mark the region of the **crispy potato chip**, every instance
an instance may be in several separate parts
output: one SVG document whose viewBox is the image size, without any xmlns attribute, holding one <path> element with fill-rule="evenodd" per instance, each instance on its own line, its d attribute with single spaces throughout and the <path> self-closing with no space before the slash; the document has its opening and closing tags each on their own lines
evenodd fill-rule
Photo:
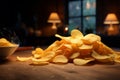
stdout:
<svg viewBox="0 0 120 80">
<path fill-rule="evenodd" d="M 62 44 L 58 47 L 59 53 L 60 54 L 61 54 L 67 57 L 68 58 L 72 53 L 72 46 L 69 44 Z"/>
<path fill-rule="evenodd" d="M 42 57 L 38 59 L 34 57 L 33 59 L 32 57 L 32 61 L 35 62 L 45 62 L 49 61 L 55 56 L 55 52 L 51 51 L 47 52 L 46 52 Z"/>
<path fill-rule="evenodd" d="M 75 29 L 71 31 L 71 36 L 67 37 L 61 36 L 59 34 L 55 34 L 55 36 L 61 39 L 71 43 L 75 43 L 79 45 L 83 44 L 83 41 L 82 43 L 81 38 L 83 38 L 83 35 L 79 30 Z"/>
<path fill-rule="evenodd" d="M 31 57 L 21 57 L 17 56 L 17 60 L 22 61 L 22 62 L 27 61 L 33 58 Z"/>
<path fill-rule="evenodd" d="M 43 56 L 40 54 L 34 54 L 33 57 L 36 58 L 41 58 Z"/>
<path fill-rule="evenodd" d="M 84 44 L 92 44 L 97 41 L 101 41 L 101 37 L 97 35 L 90 33 L 92 34 L 88 34 L 82 38 Z"/>
<path fill-rule="evenodd" d="M 41 59 L 32 58 L 33 63 L 34 62 L 39 62 L 37 63 L 42 62 L 47 62 L 51 59 L 45 58 L 39 58 Z"/>
<path fill-rule="evenodd" d="M 36 48 L 35 50 L 37 54 L 39 54 L 44 53 L 43 49 L 41 48 Z"/>
<path fill-rule="evenodd" d="M 58 55 L 54 57 L 52 61 L 52 62 L 57 63 L 67 63 L 68 61 L 68 59 L 63 55 Z"/>
<path fill-rule="evenodd" d="M 45 61 L 49 61 L 55 56 L 55 52 L 51 51 L 47 51 L 49 52 L 44 53 L 43 57 L 39 59 L 41 59 Z"/>
<path fill-rule="evenodd" d="M 93 45 L 86 45 L 84 44 L 78 48 L 81 50 L 89 50 L 93 49 Z"/>
<path fill-rule="evenodd" d="M 116 52 L 116 54 L 114 54 L 114 61 L 118 63 L 120 63 L 120 52 Z"/>
<path fill-rule="evenodd" d="M 75 29 L 71 31 L 71 37 L 74 38 L 83 38 L 83 34 L 77 29 Z"/>
<path fill-rule="evenodd" d="M 114 58 L 114 61 L 118 63 L 120 63 L 120 56 L 118 56 Z"/>
<path fill-rule="evenodd" d="M 71 49 L 72 49 L 72 46 L 69 44 L 64 44 L 65 47 Z"/>
<path fill-rule="evenodd" d="M 12 46 L 17 45 L 10 42 L 6 39 L 4 38 L 0 38 L 0 46 Z"/>
<path fill-rule="evenodd" d="M 75 58 L 73 61 L 74 64 L 77 65 L 85 65 L 90 62 L 95 60 L 91 58 L 92 59 L 85 59 Z"/>
<path fill-rule="evenodd" d="M 70 38 L 69 41 L 71 44 L 78 44 L 76 45 L 80 46 L 84 43 L 83 42 L 79 37 L 77 38 Z"/>
<path fill-rule="evenodd" d="M 85 44 L 79 47 L 80 52 L 79 50 L 80 53 L 80 56 L 83 57 L 91 56 L 90 55 L 93 49 L 93 45 L 85 45 Z"/>
<path fill-rule="evenodd" d="M 65 37 L 58 34 L 55 34 L 55 37 L 57 37 L 63 40 L 64 40 L 68 41 L 70 37 Z"/>
<path fill-rule="evenodd" d="M 72 59 L 76 58 L 80 56 L 80 53 L 78 52 L 76 52 L 72 54 L 69 58 Z"/>
<path fill-rule="evenodd" d="M 29 65 L 36 65 L 37 66 L 42 65 L 46 65 L 50 63 L 48 62 L 38 62 L 34 61 Z"/>
<path fill-rule="evenodd" d="M 39 48 L 36 48 L 36 49 L 32 51 L 33 56 L 36 58 L 41 58 L 42 57 L 44 53 L 43 49 Z"/>
<path fill-rule="evenodd" d="M 110 54 L 112 55 L 108 54 L 110 55 L 101 55 L 94 51 L 93 50 L 92 57 L 94 57 L 97 61 L 102 62 L 113 62 L 114 60 L 113 59 L 114 55 Z"/>
<path fill-rule="evenodd" d="M 107 46 L 103 43 L 102 42 L 99 42 L 98 41 L 96 42 L 96 46 L 95 45 L 93 45 L 94 46 L 94 49 L 98 54 L 115 54 L 115 51 L 111 49 L 113 49 Z M 97 47 L 96 46 L 97 46 Z M 95 48 L 96 47 L 96 48 Z"/>
</svg>

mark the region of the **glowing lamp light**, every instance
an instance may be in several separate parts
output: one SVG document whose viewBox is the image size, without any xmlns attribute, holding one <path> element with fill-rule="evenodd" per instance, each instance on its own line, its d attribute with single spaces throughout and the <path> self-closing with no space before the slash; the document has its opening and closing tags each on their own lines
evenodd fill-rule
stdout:
<svg viewBox="0 0 120 80">
<path fill-rule="evenodd" d="M 56 12 L 52 12 L 49 17 L 48 20 L 49 23 L 53 23 L 52 28 L 53 29 L 57 29 L 56 23 L 61 23 L 61 21 L 57 13 Z"/>
<path fill-rule="evenodd" d="M 119 24 L 119 22 L 115 14 L 113 13 L 109 13 L 106 17 L 104 23 L 105 24 L 109 24 L 110 25 L 107 30 L 109 36 L 110 35 L 114 35 L 116 31 L 113 25 L 114 24 Z"/>
</svg>

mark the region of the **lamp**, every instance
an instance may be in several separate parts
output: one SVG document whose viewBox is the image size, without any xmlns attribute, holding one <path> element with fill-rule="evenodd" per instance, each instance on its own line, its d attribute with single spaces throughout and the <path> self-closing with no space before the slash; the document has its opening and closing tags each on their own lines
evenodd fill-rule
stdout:
<svg viewBox="0 0 120 80">
<path fill-rule="evenodd" d="M 56 12 L 52 12 L 49 17 L 48 20 L 49 23 L 53 23 L 52 28 L 53 29 L 57 29 L 56 24 L 56 23 L 60 23 L 61 21 L 57 13 Z"/>
<path fill-rule="evenodd" d="M 115 14 L 113 13 L 109 13 L 106 17 L 104 23 L 105 24 L 109 24 L 110 25 L 107 30 L 109 36 L 110 35 L 114 35 L 118 34 L 119 30 L 119 29 L 115 29 L 117 28 L 112 25 L 115 24 L 119 24 L 119 22 Z M 118 28 L 118 26 L 116 27 Z"/>
</svg>

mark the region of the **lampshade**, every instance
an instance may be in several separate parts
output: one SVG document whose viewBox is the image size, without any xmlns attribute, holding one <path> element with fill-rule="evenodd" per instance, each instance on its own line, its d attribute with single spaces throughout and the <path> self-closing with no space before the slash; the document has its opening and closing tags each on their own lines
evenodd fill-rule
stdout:
<svg viewBox="0 0 120 80">
<path fill-rule="evenodd" d="M 105 24 L 118 24 L 119 22 L 115 14 L 113 13 L 109 13 L 106 17 L 104 23 Z"/>
<path fill-rule="evenodd" d="M 48 20 L 49 23 L 60 23 L 61 21 L 57 13 L 56 12 L 52 12 L 49 17 Z"/>
</svg>

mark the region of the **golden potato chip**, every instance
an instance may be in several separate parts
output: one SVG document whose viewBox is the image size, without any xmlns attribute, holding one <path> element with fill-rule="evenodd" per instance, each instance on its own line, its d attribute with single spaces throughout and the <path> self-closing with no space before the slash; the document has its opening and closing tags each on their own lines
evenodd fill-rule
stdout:
<svg viewBox="0 0 120 80">
<path fill-rule="evenodd" d="M 36 58 L 41 58 L 42 57 L 44 53 L 43 49 L 39 48 L 36 48 L 36 49 L 32 51 L 33 56 Z"/>
<path fill-rule="evenodd" d="M 76 58 L 80 56 L 80 53 L 78 52 L 74 52 L 76 53 L 72 53 L 72 55 L 68 58 L 72 59 Z"/>
<path fill-rule="evenodd" d="M 52 61 L 52 62 L 57 63 L 67 63 L 68 61 L 68 59 L 63 55 L 58 55 L 54 57 Z"/>
<path fill-rule="evenodd" d="M 77 29 L 73 29 L 71 32 L 71 37 L 74 38 L 83 38 L 83 34 Z"/>
<path fill-rule="evenodd" d="M 68 41 L 70 37 L 65 37 L 58 34 L 55 34 L 55 37 L 57 37 L 63 40 L 64 40 Z"/>
<path fill-rule="evenodd" d="M 71 36 L 67 37 L 61 36 L 59 34 L 55 34 L 55 36 L 61 39 L 67 41 L 65 42 L 76 43 L 79 45 L 83 44 L 82 40 L 81 42 L 81 38 L 83 38 L 83 35 L 79 30 L 75 29 L 71 31 Z"/>
<path fill-rule="evenodd" d="M 86 57 L 90 56 L 93 49 L 93 46 L 91 45 L 84 45 L 86 44 L 83 45 L 79 47 L 80 57 Z"/>
<path fill-rule="evenodd" d="M 34 54 L 33 57 L 36 58 L 40 58 L 44 55 L 38 54 Z"/>
<path fill-rule="evenodd" d="M 78 48 L 81 50 L 91 50 L 93 47 L 93 45 L 86 45 L 84 44 Z"/>
<path fill-rule="evenodd" d="M 39 62 L 37 63 L 42 62 L 47 62 L 51 59 L 47 58 L 39 58 L 41 59 L 32 58 L 33 63 L 34 62 Z"/>
<path fill-rule="evenodd" d="M 116 52 L 116 54 L 114 54 L 114 61 L 118 63 L 120 63 L 120 52 Z"/>
<path fill-rule="evenodd" d="M 46 58 L 40 59 L 32 58 L 32 62 L 31 65 L 44 65 L 50 63 L 47 61 L 48 59 L 46 61 Z"/>
<path fill-rule="evenodd" d="M 115 54 L 115 52 L 116 51 L 112 50 L 113 49 L 109 47 L 104 44 L 105 43 L 100 42 L 96 42 L 97 47 L 95 49 L 95 45 L 94 44 L 94 49 L 97 53 L 102 54 Z"/>
<path fill-rule="evenodd" d="M 84 44 L 92 44 L 97 41 L 101 41 L 101 37 L 97 35 L 93 34 L 89 34 L 85 35 L 82 39 Z"/>
<path fill-rule="evenodd" d="M 93 50 L 92 57 L 95 58 L 97 61 L 102 62 L 113 62 L 114 60 L 113 59 L 114 55 L 110 54 L 112 55 L 108 54 L 110 55 L 101 55 L 94 51 Z"/>
<path fill-rule="evenodd" d="M 51 61 L 51 59 L 55 56 L 55 52 L 51 51 L 49 51 L 43 54 L 45 55 L 41 56 L 43 57 L 39 59 L 46 61 Z"/>
<path fill-rule="evenodd" d="M 17 60 L 22 61 L 22 62 L 27 61 L 33 58 L 31 57 L 21 57 L 17 56 Z"/>
<path fill-rule="evenodd" d="M 75 58 L 73 61 L 74 64 L 77 65 L 84 65 L 92 61 L 94 61 L 94 59 L 90 58 L 92 59 L 85 59 Z"/>
<path fill-rule="evenodd" d="M 67 57 L 67 59 L 70 55 L 71 57 L 72 51 L 72 46 L 69 44 L 61 44 L 58 49 L 59 50 L 61 50 L 61 53 L 59 53 Z"/>
<path fill-rule="evenodd" d="M 6 39 L 4 38 L 0 38 L 0 46 L 13 46 L 16 45 L 10 42 Z"/>
<path fill-rule="evenodd" d="M 51 51 L 57 46 L 58 46 L 59 41 L 56 41 L 54 42 L 44 50 L 44 52 Z"/>
<path fill-rule="evenodd" d="M 70 38 L 69 41 L 71 44 L 78 44 L 76 45 L 80 46 L 84 43 L 83 42 L 80 38 Z"/>
<path fill-rule="evenodd" d="M 37 48 L 35 49 L 36 53 L 40 54 L 44 52 L 42 48 Z"/>
<path fill-rule="evenodd" d="M 46 65 L 50 63 L 48 62 L 38 62 L 34 61 L 29 65 L 36 65 L 37 66 L 42 65 Z"/>
</svg>

